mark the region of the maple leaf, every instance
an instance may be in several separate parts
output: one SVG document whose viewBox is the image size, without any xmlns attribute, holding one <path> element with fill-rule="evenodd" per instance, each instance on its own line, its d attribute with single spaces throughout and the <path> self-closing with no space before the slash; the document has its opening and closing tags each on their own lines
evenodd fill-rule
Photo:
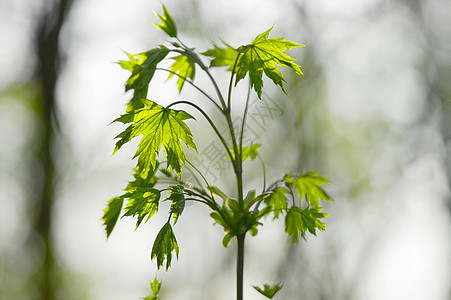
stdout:
<svg viewBox="0 0 451 300">
<path fill-rule="evenodd" d="M 257 157 L 258 153 L 258 149 L 259 149 L 261 145 L 259 144 L 253 144 L 249 147 L 247 147 L 243 146 L 241 149 L 241 157 L 243 162 L 249 157 L 253 160 Z M 233 157 L 235 157 L 235 153 L 233 148 L 230 148 L 229 150 Z M 228 157 L 229 161 L 231 158 L 231 157 Z"/>
<path fill-rule="evenodd" d="M 127 70 L 132 73 L 126 82 L 125 90 L 134 90 L 132 99 L 130 101 L 127 105 L 127 113 L 143 107 L 141 100 L 147 98 L 148 88 L 149 84 L 153 77 L 158 64 L 166 57 L 169 52 L 168 48 L 164 46 L 160 46 L 145 52 L 136 54 L 125 54 L 129 57 L 129 61 L 118 61 L 122 68 Z"/>
<path fill-rule="evenodd" d="M 159 24 L 154 23 L 155 26 L 161 30 L 165 32 L 171 37 L 176 38 L 177 36 L 177 28 L 175 23 L 172 17 L 169 13 L 165 6 L 163 4 L 163 16 L 155 12 L 155 14 L 159 17 L 161 21 L 161 25 Z"/>
<path fill-rule="evenodd" d="M 186 80 L 186 78 L 191 78 L 189 79 L 194 80 L 195 72 L 195 65 L 193 61 L 186 56 L 184 55 L 181 55 L 171 58 L 176 61 L 171 65 L 171 72 L 173 72 L 169 74 L 168 79 L 170 79 L 174 74 L 178 74 L 179 75 L 177 81 L 178 89 L 179 93 L 180 93 Z"/>
<path fill-rule="evenodd" d="M 232 71 L 238 55 L 240 55 L 240 52 L 239 52 L 229 45 L 225 43 L 226 47 L 227 48 L 221 48 L 215 45 L 213 49 L 210 49 L 202 53 L 201 54 L 205 56 L 212 57 L 214 58 L 210 61 L 210 67 L 220 67 L 225 66 L 229 67 L 228 71 Z"/>
<path fill-rule="evenodd" d="M 159 204 L 159 200 L 161 195 L 159 190 L 142 186 L 144 187 L 138 187 L 132 192 L 126 193 L 123 197 L 129 199 L 126 206 L 124 216 L 138 216 L 137 221 L 136 228 L 138 228 L 142 221 L 147 215 L 147 220 L 151 218 L 158 210 Z"/>
<path fill-rule="evenodd" d="M 272 299 L 275 295 L 276 293 L 282 289 L 283 285 L 283 284 L 278 283 L 271 286 L 269 284 L 265 284 L 263 285 L 263 289 L 257 286 L 253 286 L 255 290 L 256 290 L 261 294 L 270 299 Z"/>
<path fill-rule="evenodd" d="M 323 176 L 318 175 L 318 171 L 314 171 L 305 174 L 297 178 L 294 182 L 299 198 L 302 200 L 305 195 L 306 202 L 315 208 L 319 207 L 319 200 L 334 201 L 321 186 L 322 185 L 331 183 Z"/>
<path fill-rule="evenodd" d="M 269 197 L 265 198 L 265 203 L 273 209 L 274 213 L 274 219 L 277 219 L 280 213 L 287 209 L 287 199 L 285 195 L 286 194 L 290 192 L 281 187 L 276 187 L 272 192 Z"/>
<path fill-rule="evenodd" d="M 156 300 L 160 299 L 158 296 L 158 294 L 161 288 L 161 282 L 158 282 L 157 278 L 156 276 L 153 282 L 150 282 L 151 289 L 153 294 L 143 299 L 144 300 Z"/>
<path fill-rule="evenodd" d="M 108 201 L 108 203 L 107 207 L 103 210 L 104 214 L 103 218 L 102 219 L 104 223 L 106 230 L 107 238 L 109 237 L 113 230 L 116 224 L 122 209 L 124 198 L 122 197 L 115 197 Z"/>
<path fill-rule="evenodd" d="M 274 84 L 279 85 L 284 93 L 287 94 L 283 86 L 285 79 L 276 65 L 287 67 L 293 69 L 297 74 L 301 75 L 303 74 L 299 66 L 295 62 L 297 61 L 283 52 L 284 51 L 289 50 L 295 47 L 303 47 L 304 45 L 298 44 L 288 40 L 284 40 L 284 37 L 274 38 L 267 38 L 272 28 L 256 37 L 252 43 L 238 48 L 237 50 L 242 53 L 237 65 L 236 80 L 235 85 L 249 73 L 251 87 L 256 91 L 259 98 L 261 98 L 263 83 L 262 77 L 263 73 L 274 82 Z"/>
<path fill-rule="evenodd" d="M 172 200 L 170 211 L 173 215 L 174 219 L 174 226 L 175 224 L 182 213 L 185 207 L 185 199 L 183 191 L 184 191 L 184 187 L 180 185 L 176 185 L 178 186 L 171 186 L 167 187 L 171 190 L 171 194 L 164 200 Z"/>
<path fill-rule="evenodd" d="M 138 215 L 138 220 L 136 228 L 138 227 L 144 217 L 149 214 L 148 220 L 158 209 L 158 204 L 159 194 L 156 203 L 148 196 L 150 196 L 147 192 L 152 192 L 156 195 L 160 191 L 151 189 L 157 183 L 157 178 L 153 172 L 143 172 L 139 173 L 137 169 L 135 169 L 134 180 L 128 183 L 127 187 L 123 190 L 127 192 L 120 196 L 112 198 L 108 203 L 107 207 L 104 210 L 104 215 L 102 219 L 106 228 L 107 239 L 112 232 L 116 224 L 122 209 L 123 203 L 125 199 L 129 199 L 124 216 L 131 216 Z M 150 200 L 150 203 L 145 202 Z"/>
<path fill-rule="evenodd" d="M 151 259 L 157 258 L 157 265 L 158 269 L 163 265 L 165 259 L 166 261 L 166 270 L 168 270 L 171 264 L 172 256 L 172 252 L 175 251 L 178 258 L 179 253 L 179 249 L 172 227 L 168 221 L 162 228 L 158 234 L 154 242 L 151 253 Z"/>
<path fill-rule="evenodd" d="M 157 156 L 163 147 L 167 155 L 166 159 L 170 167 L 180 174 L 181 172 L 181 164 L 185 164 L 185 158 L 181 142 L 182 140 L 185 145 L 193 148 L 197 151 L 196 146 L 193 141 L 191 131 L 183 120 L 194 119 L 191 115 L 183 111 L 166 108 L 148 100 L 142 100 L 145 108 L 130 112 L 121 116 L 112 122 L 133 123 L 115 138 L 121 138 L 117 142 L 113 154 L 117 152 L 122 146 L 136 136 L 143 135 L 140 141 L 134 157 L 138 157 L 138 167 L 140 172 L 156 171 L 157 165 Z"/>
<path fill-rule="evenodd" d="M 318 219 L 320 219 L 325 217 L 329 214 L 321 212 L 322 208 L 308 208 L 303 209 L 297 206 L 294 206 L 289 209 L 285 218 L 285 230 L 292 238 L 292 243 L 296 243 L 299 238 L 299 233 L 305 234 L 308 231 L 316 236 L 316 229 L 325 230 L 325 224 Z"/>
</svg>

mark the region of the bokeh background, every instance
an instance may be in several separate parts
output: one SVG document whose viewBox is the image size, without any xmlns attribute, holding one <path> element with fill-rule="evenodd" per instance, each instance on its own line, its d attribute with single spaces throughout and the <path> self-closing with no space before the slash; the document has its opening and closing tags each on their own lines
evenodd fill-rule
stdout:
<svg viewBox="0 0 451 300">
<path fill-rule="evenodd" d="M 327 206 L 327 230 L 292 247 L 281 222 L 266 221 L 258 237 L 246 239 L 245 299 L 263 299 L 249 285 L 283 281 L 285 286 L 275 299 L 339 300 L 344 299 L 451 300 L 451 139 L 451 2 L 447 0 L 283 0 L 165 1 L 186 43 L 205 51 L 219 37 L 236 47 L 251 42 L 254 37 L 274 25 L 272 36 L 283 36 L 308 46 L 293 51 L 305 74 L 301 79 L 286 71 L 288 98 L 268 84 L 263 102 L 254 101 L 248 125 L 253 139 L 263 143 L 261 153 L 271 180 L 290 170 L 299 172 L 318 169 L 335 184 L 327 188 L 337 202 Z M 0 299 L 92 299 L 99 300 L 140 299 L 150 294 L 149 282 L 157 275 L 163 282 L 162 299 L 234 299 L 235 244 L 223 249 L 221 242 L 223 234 L 208 216 L 208 210 L 198 205 L 189 206 L 174 229 L 181 249 L 180 258 L 167 273 L 149 259 L 153 241 L 166 216 L 156 216 L 135 232 L 133 220 L 122 219 L 107 241 L 100 217 L 108 199 L 118 195 L 131 177 L 133 146 L 129 146 L 111 158 L 115 138 L 122 128 L 110 122 L 123 112 L 130 95 L 122 89 L 129 74 L 115 63 L 126 57 L 123 51 L 137 53 L 155 47 L 167 38 L 152 25 L 157 21 L 154 10 L 161 11 L 161 2 L 150 0 L 1 0 L 0 8 Z M 202 158 L 199 163 L 211 180 L 226 190 L 234 191 L 226 171 L 220 168 L 211 151 L 216 141 L 201 130 L 205 124 L 200 117 L 189 126 L 203 137 L 196 140 Z M 166 75 L 161 75 L 151 87 L 152 99 L 163 103 L 176 97 L 174 81 L 165 83 Z M 248 188 L 259 185 L 260 164 L 246 164 Z M 194 91 L 186 87 L 184 97 L 197 97 Z M 206 84 L 199 75 L 199 85 Z"/>
</svg>

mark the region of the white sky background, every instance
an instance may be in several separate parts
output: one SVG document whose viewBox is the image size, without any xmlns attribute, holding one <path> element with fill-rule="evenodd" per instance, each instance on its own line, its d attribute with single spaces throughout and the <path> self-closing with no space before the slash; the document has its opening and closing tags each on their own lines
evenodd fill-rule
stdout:
<svg viewBox="0 0 451 300">
<path fill-rule="evenodd" d="M 449 300 L 451 253 L 450 225 L 444 201 L 449 192 L 441 162 L 445 153 L 437 132 L 437 123 L 405 135 L 405 129 L 415 125 L 425 107 L 423 78 L 419 77 L 417 70 L 421 57 L 422 38 L 420 28 L 409 15 L 409 11 L 390 1 L 365 0 L 307 1 L 306 12 L 316 35 L 307 40 L 294 15 L 292 4 L 281 8 L 278 1 L 232 1 L 203 1 L 199 9 L 209 27 L 202 32 L 210 39 L 219 36 L 235 46 L 251 41 L 254 36 L 275 25 L 273 34 L 313 46 L 325 72 L 328 92 L 327 107 L 332 116 L 352 122 L 381 119 L 392 128 L 383 157 L 372 172 L 379 177 L 398 165 L 404 166 L 403 176 L 392 182 L 389 190 L 379 193 L 391 199 L 370 204 L 362 216 L 354 217 L 348 210 L 344 199 L 336 199 L 328 230 L 317 238 L 310 237 L 305 247 L 313 260 L 320 259 L 325 240 L 335 235 L 342 236 L 341 243 L 343 251 L 338 258 L 345 278 L 359 268 L 352 255 L 366 238 L 367 230 L 374 231 L 382 224 L 385 232 L 379 235 L 376 249 L 372 251 L 365 264 L 368 269 L 359 280 L 359 299 Z M 107 242 L 100 219 L 107 200 L 117 195 L 131 177 L 133 146 L 128 146 L 111 158 L 115 137 L 121 126 L 108 124 L 122 112 L 129 97 L 123 93 L 123 85 L 129 74 L 113 62 L 126 58 L 122 51 L 139 52 L 154 47 L 166 38 L 151 24 L 158 21 L 152 10 L 161 11 L 160 2 L 139 0 L 130 1 L 86 0 L 77 2 L 63 31 L 62 41 L 66 50 L 67 66 L 60 79 L 58 93 L 63 133 L 60 171 L 63 179 L 58 193 L 56 233 L 61 261 L 72 270 L 92 280 L 92 299 L 140 299 L 148 293 L 148 283 L 157 273 L 172 290 L 169 299 L 220 299 L 232 299 L 233 288 L 224 291 L 218 297 L 217 286 L 200 286 L 204 277 L 234 287 L 233 267 L 225 271 L 223 280 L 215 274 L 221 263 L 233 257 L 235 248 L 224 249 L 221 244 L 222 232 L 212 225 L 205 208 L 186 209 L 175 230 L 181 250 L 180 258 L 167 273 L 155 270 L 155 263 L 149 260 L 153 240 L 167 216 L 157 216 L 134 232 L 134 221 L 122 219 Z M 24 146 L 29 129 L 24 104 L 12 104 L 0 100 L 0 140 L 7 141 L 9 146 L 0 147 L 0 162 L 4 168 L 0 183 L 0 247 L 12 251 L 21 238 L 20 221 L 24 211 L 24 203 L 20 185 L 8 177 L 8 170 L 21 160 L 16 153 Z M 27 19 L 33 1 L 22 0 L 15 3 L 0 3 L 0 65 L 0 89 L 16 82 L 25 74 L 30 63 L 30 25 Z M 257 240 L 249 238 L 248 251 L 260 251 L 262 255 L 246 260 L 246 299 L 261 299 L 248 285 L 272 279 L 270 266 L 257 267 L 258 261 L 268 256 L 281 259 L 277 254 L 282 252 L 275 242 L 267 244 L 267 240 L 283 242 L 278 224 L 264 226 Z M 172 82 L 152 89 L 152 99 L 173 97 L 166 92 L 176 85 Z M 447 13 L 436 11 L 431 3 L 428 12 L 437 27 Z M 381 18 L 370 19 L 371 11 L 381 6 L 385 13 Z M 168 1 L 167 6 L 176 20 L 183 13 Z M 410 141 L 424 140 L 417 149 L 409 149 Z M 335 169 L 333 181 L 339 186 L 340 169 Z"/>
</svg>

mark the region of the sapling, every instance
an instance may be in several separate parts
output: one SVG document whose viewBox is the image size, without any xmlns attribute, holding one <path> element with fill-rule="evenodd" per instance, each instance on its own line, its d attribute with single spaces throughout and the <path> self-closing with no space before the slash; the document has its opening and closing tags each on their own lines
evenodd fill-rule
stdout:
<svg viewBox="0 0 451 300">
<path fill-rule="evenodd" d="M 249 107 L 250 94 L 255 92 L 261 102 L 263 89 L 263 74 L 285 93 L 284 84 L 285 80 L 277 66 L 284 66 L 299 75 L 303 74 L 295 59 L 287 55 L 284 51 L 305 46 L 282 38 L 268 38 L 272 28 L 259 35 L 250 43 L 236 48 L 224 42 L 203 52 L 198 52 L 180 39 L 176 24 L 164 5 L 162 15 L 158 14 L 161 24 L 154 24 L 169 36 L 169 43 L 138 54 L 127 54 L 128 60 L 119 61 L 121 67 L 131 72 L 125 86 L 125 91 L 132 91 L 132 97 L 126 108 L 126 112 L 114 121 L 126 124 L 126 129 L 118 135 L 114 153 L 135 137 L 141 136 L 134 158 L 138 158 L 133 180 L 127 184 L 122 195 L 109 200 L 103 216 L 107 238 L 111 234 L 120 216 L 136 217 L 136 228 L 159 212 L 161 202 L 170 201 L 168 219 L 157 235 L 151 251 L 151 259 L 155 260 L 158 270 L 164 265 L 167 271 L 171 265 L 173 256 L 179 256 L 179 247 L 173 228 L 181 216 L 189 200 L 206 205 L 211 211 L 210 215 L 214 222 L 222 226 L 225 233 L 221 244 L 227 248 L 233 238 L 237 240 L 236 299 L 243 300 L 243 275 L 245 238 L 247 234 L 257 235 L 262 218 L 270 215 L 275 219 L 284 217 L 285 231 L 291 238 L 293 244 L 308 232 L 314 235 L 326 225 L 320 220 L 328 215 L 322 211 L 321 201 L 333 201 L 322 186 L 330 182 L 316 171 L 299 174 L 289 173 L 268 185 L 262 168 L 263 189 L 258 194 L 255 189 L 243 191 L 243 162 L 248 159 L 255 159 L 259 154 L 260 144 L 243 145 L 244 129 Z M 185 110 L 177 109 L 180 105 L 200 113 L 214 134 L 227 155 L 236 179 L 236 190 L 231 194 L 226 194 L 220 187 L 210 184 L 205 176 L 185 155 L 185 149 L 191 148 L 197 151 L 193 136 L 187 124 L 195 118 Z M 179 94 L 188 83 L 207 101 L 175 100 L 165 107 L 148 98 L 148 87 L 156 72 L 166 72 L 169 78 L 176 78 Z M 233 90 L 246 77 L 249 90 L 243 110 L 238 113 L 241 118 L 241 124 L 234 126 L 232 119 Z M 220 89 L 217 80 L 209 71 L 213 68 L 221 68 L 229 74 L 226 93 Z M 214 96 L 194 82 L 196 71 L 205 72 L 214 92 Z M 270 299 L 282 288 L 282 284 L 265 285 L 261 287 L 254 286 L 255 290 Z M 157 299 L 161 284 L 155 279 L 151 284 L 153 294 L 145 299 Z M 219 117 L 214 118 L 207 111 L 208 104 L 219 112 Z M 218 128 L 221 121 L 227 124 L 227 134 L 221 133 Z M 188 172 L 193 179 L 194 184 L 185 180 L 182 174 Z M 160 63 L 166 60 L 171 62 L 170 68 L 162 67 Z"/>
</svg>

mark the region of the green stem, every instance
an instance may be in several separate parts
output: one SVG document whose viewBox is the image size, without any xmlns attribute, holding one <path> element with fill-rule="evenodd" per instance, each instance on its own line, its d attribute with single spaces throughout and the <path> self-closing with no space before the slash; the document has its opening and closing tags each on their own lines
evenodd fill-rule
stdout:
<svg viewBox="0 0 451 300">
<path fill-rule="evenodd" d="M 241 156 L 242 154 L 242 144 L 244 132 L 244 129 L 246 118 L 248 111 L 250 95 L 251 88 L 249 83 L 249 86 L 246 100 L 245 109 L 243 115 L 242 123 L 241 128 L 239 145 L 240 153 Z"/>
<path fill-rule="evenodd" d="M 221 106 L 219 106 L 214 99 L 203 90 L 186 77 L 179 75 L 179 74 L 168 69 L 162 68 L 156 68 L 156 70 L 165 71 L 169 73 L 177 76 L 183 79 L 195 88 L 205 96 L 222 112 L 222 110 Z"/>
<path fill-rule="evenodd" d="M 231 116 L 230 110 L 227 106 L 225 102 L 224 98 L 218 86 L 216 81 L 213 77 L 209 71 L 208 67 L 204 65 L 200 58 L 195 55 L 187 49 L 185 51 L 177 50 L 171 50 L 186 56 L 196 63 L 200 68 L 204 70 L 207 75 L 210 79 L 214 87 L 221 104 L 222 108 L 222 112 L 225 116 L 229 129 L 230 134 L 232 139 L 233 148 L 235 153 L 235 159 L 231 154 L 230 150 L 227 144 L 213 123 L 203 110 L 198 107 L 196 107 L 206 118 L 220 139 L 227 153 L 232 159 L 232 163 L 237 180 L 238 197 L 238 201 L 241 207 L 243 206 L 243 194 L 242 171 L 242 164 L 241 155 L 238 150 L 238 145 L 236 139 L 232 121 Z M 184 103 L 194 106 L 196 105 L 190 102 L 184 101 Z M 182 103 L 182 101 L 178 101 L 177 103 Z M 170 104 L 172 105 L 176 103 Z"/>
<path fill-rule="evenodd" d="M 171 51 L 173 51 L 181 54 L 184 55 L 190 59 L 195 63 L 203 70 L 204 70 L 210 79 L 214 87 L 219 99 L 220 100 L 223 111 L 226 112 L 228 111 L 224 98 L 215 80 L 209 71 L 207 66 L 203 63 L 197 55 L 193 55 L 193 54 L 188 48 L 184 51 L 179 50 L 175 49 Z"/>
<path fill-rule="evenodd" d="M 229 130 L 232 140 L 233 147 L 235 156 L 229 155 L 231 157 L 234 170 L 237 180 L 238 199 L 238 203 L 239 203 L 241 208 L 243 208 L 244 204 L 243 203 L 243 193 L 242 170 L 242 160 L 240 151 L 239 151 L 231 118 L 230 111 L 226 114 L 226 117 L 229 128 Z"/>
<path fill-rule="evenodd" d="M 186 104 L 191 106 L 197 109 L 206 119 L 209 123 L 212 128 L 215 132 L 226 150 L 227 154 L 231 157 L 232 157 L 232 155 L 228 146 L 226 142 L 221 134 L 211 119 L 205 111 L 201 108 L 192 102 L 184 100 L 182 100 L 174 102 L 167 106 L 167 108 L 169 108 L 174 105 L 179 104 Z"/>
<path fill-rule="evenodd" d="M 233 84 L 233 80 L 235 73 L 235 69 L 238 62 L 238 60 L 240 56 L 240 54 L 238 54 L 233 66 L 232 71 L 231 77 L 230 78 L 228 94 L 228 107 L 230 111 L 231 109 L 231 97 Z"/>
<path fill-rule="evenodd" d="M 243 300 L 243 289 L 244 267 L 244 248 L 245 236 L 246 232 L 237 236 L 237 267 L 236 272 L 237 270 L 236 277 L 237 280 L 236 284 L 237 300 Z"/>
</svg>

